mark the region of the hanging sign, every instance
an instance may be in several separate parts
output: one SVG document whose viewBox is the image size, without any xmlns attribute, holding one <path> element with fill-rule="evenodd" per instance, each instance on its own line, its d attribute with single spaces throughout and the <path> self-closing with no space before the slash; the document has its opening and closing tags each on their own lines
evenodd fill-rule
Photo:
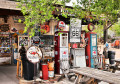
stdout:
<svg viewBox="0 0 120 84">
<path fill-rule="evenodd" d="M 34 36 L 32 39 L 32 45 L 39 45 L 41 41 L 41 40 L 39 36 Z"/>
<path fill-rule="evenodd" d="M 58 23 L 58 27 L 61 31 L 62 30 L 65 28 L 65 23 L 63 21 L 59 21 Z"/>
<path fill-rule="evenodd" d="M 35 46 L 31 46 L 27 51 L 27 58 L 30 62 L 34 63 L 38 63 L 40 59 L 41 59 L 43 54 L 42 53 L 42 52 L 39 47 Z"/>
<path fill-rule="evenodd" d="M 73 17 L 70 21 L 70 42 L 80 42 L 81 28 L 81 20 L 74 18 Z"/>
</svg>

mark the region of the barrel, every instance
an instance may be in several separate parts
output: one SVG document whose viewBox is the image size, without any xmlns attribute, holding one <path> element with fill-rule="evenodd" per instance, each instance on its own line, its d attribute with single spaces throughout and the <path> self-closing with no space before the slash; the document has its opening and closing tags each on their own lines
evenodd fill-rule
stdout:
<svg viewBox="0 0 120 84">
<path fill-rule="evenodd" d="M 114 64 L 113 58 L 114 60 L 115 58 L 115 51 L 108 51 L 108 56 L 110 64 Z"/>
<path fill-rule="evenodd" d="M 48 65 L 46 64 L 42 64 L 42 76 L 43 80 L 48 80 Z"/>
<path fill-rule="evenodd" d="M 33 80 L 34 74 L 34 64 L 26 60 L 24 60 L 22 61 L 23 67 L 23 72 L 25 81 L 26 80 Z"/>
</svg>

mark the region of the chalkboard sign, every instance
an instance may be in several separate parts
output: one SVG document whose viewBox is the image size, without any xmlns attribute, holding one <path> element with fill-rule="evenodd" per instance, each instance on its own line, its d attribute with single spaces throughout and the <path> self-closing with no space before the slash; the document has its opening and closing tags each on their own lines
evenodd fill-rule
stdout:
<svg viewBox="0 0 120 84">
<path fill-rule="evenodd" d="M 21 47 L 22 43 L 24 46 L 28 46 L 28 37 L 19 37 L 19 44 Z"/>
<path fill-rule="evenodd" d="M 0 31 L 2 32 L 6 32 L 10 30 L 10 25 L 8 24 L 4 24 L 0 25 Z"/>
<path fill-rule="evenodd" d="M 39 36 L 33 36 L 32 39 L 32 45 L 37 45 L 35 46 L 39 45 L 41 40 Z"/>
</svg>

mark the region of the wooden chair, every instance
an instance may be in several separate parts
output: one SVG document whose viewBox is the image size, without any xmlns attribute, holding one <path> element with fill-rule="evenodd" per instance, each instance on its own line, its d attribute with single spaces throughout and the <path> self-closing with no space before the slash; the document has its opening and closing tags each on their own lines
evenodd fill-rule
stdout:
<svg viewBox="0 0 120 84">
<path fill-rule="evenodd" d="M 20 77 L 23 77 L 23 71 L 22 60 L 20 59 L 16 59 L 17 61 L 17 73 L 16 77 L 19 78 L 19 73 L 20 75 Z M 19 72 L 19 71 L 20 71 L 21 72 Z"/>
</svg>

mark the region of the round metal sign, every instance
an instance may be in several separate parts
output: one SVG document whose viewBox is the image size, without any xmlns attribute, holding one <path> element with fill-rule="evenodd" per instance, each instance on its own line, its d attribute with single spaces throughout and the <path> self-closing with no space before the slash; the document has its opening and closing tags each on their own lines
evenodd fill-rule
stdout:
<svg viewBox="0 0 120 84">
<path fill-rule="evenodd" d="M 59 21 L 58 24 L 58 28 L 60 29 L 64 29 L 65 27 L 65 23 L 63 21 Z"/>
<path fill-rule="evenodd" d="M 39 47 L 35 46 L 31 46 L 27 51 L 27 58 L 30 62 L 35 63 L 39 62 L 39 61 L 42 57 L 43 54 L 42 53 L 41 49 Z"/>
</svg>

